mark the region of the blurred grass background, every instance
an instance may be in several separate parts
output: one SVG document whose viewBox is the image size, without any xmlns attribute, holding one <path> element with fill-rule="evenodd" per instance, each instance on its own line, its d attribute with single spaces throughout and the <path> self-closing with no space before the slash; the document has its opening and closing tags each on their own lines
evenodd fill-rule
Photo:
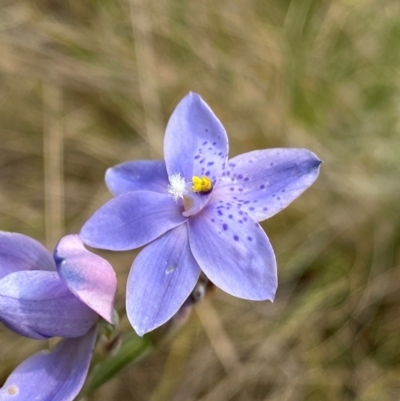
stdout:
<svg viewBox="0 0 400 401">
<path fill-rule="evenodd" d="M 400 4 L 397 0 L 198 0 L 194 1 L 174 0 L 1 0 L 0 9 L 0 229 L 28 234 L 52 248 L 63 233 L 77 232 L 87 217 L 110 197 L 102 179 L 107 167 L 126 160 L 162 157 L 162 140 L 167 120 L 179 100 L 190 90 L 200 93 L 221 120 L 230 135 L 230 156 L 258 148 L 281 147 L 305 147 L 317 153 L 324 162 L 319 180 L 290 207 L 263 224 L 276 251 L 279 273 L 279 287 L 275 303 L 242 301 L 219 292 L 198 307 L 189 322 L 171 343 L 102 387 L 89 400 L 182 401 L 268 401 L 327 400 L 398 401 L 400 397 L 400 218 L 399 214 Z M 42 345 L 38 342 L 25 340 L 0 327 L 0 382 L 13 366 Z M 124 304 L 124 284 L 134 253 L 103 253 L 113 264 L 120 278 L 118 305 Z"/>
</svg>

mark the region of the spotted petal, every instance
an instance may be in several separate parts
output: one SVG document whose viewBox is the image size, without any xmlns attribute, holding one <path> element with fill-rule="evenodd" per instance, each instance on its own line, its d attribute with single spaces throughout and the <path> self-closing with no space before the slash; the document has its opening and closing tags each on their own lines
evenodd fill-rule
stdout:
<svg viewBox="0 0 400 401">
<path fill-rule="evenodd" d="M 171 116 L 166 129 L 164 144 L 164 151 L 167 170 L 169 176 L 179 173 L 184 177 L 187 182 L 191 182 L 192 176 L 206 176 L 210 177 L 214 185 L 224 170 L 228 152 L 228 141 L 225 129 L 206 103 L 202 99 L 200 96 L 194 93 L 189 93 L 178 105 Z"/>
<path fill-rule="evenodd" d="M 111 200 L 103 206 L 86 222 L 81 231 L 80 236 L 83 242 L 88 245 L 98 248 L 113 250 L 130 250 L 144 245 L 155 239 L 170 229 L 175 227 L 186 221 L 186 217 L 182 216 L 183 207 L 177 205 L 171 196 L 148 191 L 139 191 L 135 192 L 130 192 L 119 196 Z"/>
<path fill-rule="evenodd" d="M 111 265 L 103 258 L 85 249 L 78 235 L 69 235 L 62 238 L 55 250 L 54 255 L 60 276 L 70 291 L 89 307 L 109 322 L 113 324 L 113 306 L 117 285 L 116 275 Z"/>
<path fill-rule="evenodd" d="M 20 364 L 10 375 L 0 390 L 0 401 L 73 401 L 81 389 L 86 378 L 93 352 L 97 331 L 95 327 L 85 335 L 81 337 L 73 339 L 64 339 L 59 342 L 51 352 L 42 351 L 33 355 Z"/>
<path fill-rule="evenodd" d="M 37 271 L 22 271 L 9 274 L 0 281 L 0 321 L 12 330 L 22 335 L 36 339 L 42 339 L 55 336 L 68 337 L 77 337 L 86 333 L 98 319 L 98 315 L 78 299 L 65 285 L 61 280 L 57 272 Z"/>
<path fill-rule="evenodd" d="M 209 205 L 198 215 L 188 221 L 190 245 L 193 255 L 204 273 L 214 284 L 226 292 L 241 298 L 255 300 L 273 300 L 277 286 L 277 277 L 275 256 L 268 238 L 260 226 L 246 213 L 236 207 L 222 202 L 218 202 Z"/>
<path fill-rule="evenodd" d="M 315 154 L 305 149 L 292 149 L 271 149 L 254 151 L 240 155 L 230 160 L 218 188 L 214 189 L 213 198 L 214 202 L 220 199 L 236 204 L 246 211 L 257 221 L 262 221 L 274 215 L 286 207 L 309 187 L 317 179 L 321 162 Z"/>
<path fill-rule="evenodd" d="M 0 279 L 12 272 L 27 270 L 51 270 L 55 271 L 55 264 L 51 255 L 47 249 L 37 241 L 29 237 L 18 233 L 6 232 L 0 231 Z"/>
<path fill-rule="evenodd" d="M 110 192 L 116 196 L 132 191 L 145 190 L 158 192 L 166 194 L 168 186 L 168 178 L 164 161 L 143 160 L 141 161 L 137 161 L 127 162 L 120 164 L 108 169 L 106 173 L 105 180 Z"/>
<path fill-rule="evenodd" d="M 193 257 L 189 248 L 186 225 L 184 224 L 168 232 L 150 244 L 141 251 L 134 262 L 128 278 L 127 289 L 127 315 L 136 332 L 140 335 L 152 330 L 169 320 L 178 310 L 190 294 L 194 287 L 200 275 L 200 269 Z"/>
</svg>

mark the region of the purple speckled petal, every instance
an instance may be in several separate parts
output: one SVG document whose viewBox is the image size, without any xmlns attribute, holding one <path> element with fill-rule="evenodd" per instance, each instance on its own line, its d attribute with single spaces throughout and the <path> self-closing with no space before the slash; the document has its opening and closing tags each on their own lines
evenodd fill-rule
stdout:
<svg viewBox="0 0 400 401">
<path fill-rule="evenodd" d="M 43 351 L 38 352 L 21 363 L 10 375 L 0 390 L 0 401 L 73 401 L 81 389 L 85 381 L 94 349 L 97 330 L 95 327 L 85 335 L 81 337 L 73 339 L 62 339 L 51 352 Z"/>
<path fill-rule="evenodd" d="M 167 126 L 164 142 L 164 151 L 167 170 L 169 176 L 179 173 L 184 177 L 187 182 L 191 182 L 193 175 L 198 176 L 209 176 L 215 185 L 224 170 L 228 152 L 228 140 L 225 130 L 220 122 L 209 107 L 200 96 L 194 93 L 189 93 L 178 105 L 171 116 Z"/>
<path fill-rule="evenodd" d="M 130 192 L 119 196 L 111 200 L 94 213 L 91 218 L 87 221 L 80 232 L 80 236 L 83 242 L 91 247 L 113 250 L 130 250 L 144 245 L 155 239 L 170 229 L 175 227 L 185 222 L 187 218 L 182 215 L 183 207 L 178 205 L 170 196 L 148 191 L 139 191 L 135 192 Z"/>
<path fill-rule="evenodd" d="M 159 192 L 164 194 L 168 193 L 168 178 L 164 161 L 143 160 L 145 161 L 137 161 L 127 162 L 120 164 L 108 169 L 105 176 L 105 180 L 110 192 L 116 196 L 132 191 L 145 190 Z"/>
<path fill-rule="evenodd" d="M 168 232 L 144 248 L 135 259 L 127 282 L 127 315 L 136 332 L 141 335 L 156 328 L 166 322 L 178 311 L 193 289 L 200 275 L 200 269 L 193 257 L 189 248 L 186 223 Z"/>
<path fill-rule="evenodd" d="M 213 201 L 223 200 L 234 203 L 247 212 L 257 221 L 262 221 L 274 215 L 287 206 L 308 188 L 315 181 L 318 176 L 321 162 L 315 154 L 307 150 L 294 148 L 292 149 L 271 149 L 254 151 L 237 156 L 229 161 L 223 178 L 213 192 Z"/>
<path fill-rule="evenodd" d="M 39 271 L 22 271 L 9 274 L 0 281 L 0 321 L 16 333 L 35 339 L 42 339 L 55 336 L 68 337 L 77 337 L 86 333 L 95 323 L 98 319 L 98 315 L 78 299 L 65 285 L 61 280 L 57 272 Z"/>
<path fill-rule="evenodd" d="M 259 224 L 254 221 L 247 213 L 229 204 L 222 202 L 218 202 L 207 206 L 200 214 L 190 219 L 188 223 L 190 245 L 193 255 L 204 273 L 214 284 L 226 292 L 241 298 L 253 300 L 274 300 L 277 284 L 277 276 L 275 256 L 269 240 Z"/>
<path fill-rule="evenodd" d="M 54 253 L 54 257 L 61 278 L 70 290 L 75 295 L 90 308 L 96 312 L 106 320 L 113 324 L 113 309 L 114 299 L 117 288 L 117 281 L 115 273 L 111 265 L 103 258 L 87 250 L 83 245 L 78 235 L 69 235 L 62 238 L 56 247 Z"/>
<path fill-rule="evenodd" d="M 42 270 L 55 271 L 56 267 L 53 258 L 47 249 L 37 241 L 23 234 L 0 231 L 0 279 L 12 272 L 27 270 Z"/>
</svg>

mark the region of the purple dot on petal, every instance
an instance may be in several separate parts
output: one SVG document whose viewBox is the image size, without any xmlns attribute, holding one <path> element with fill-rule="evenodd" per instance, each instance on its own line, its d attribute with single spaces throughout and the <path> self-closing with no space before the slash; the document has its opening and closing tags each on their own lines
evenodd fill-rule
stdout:
<svg viewBox="0 0 400 401">
<path fill-rule="evenodd" d="M 252 237 L 249 236 L 247 237 L 248 241 L 252 241 L 253 240 Z"/>
<path fill-rule="evenodd" d="M 208 142 L 206 141 L 201 145 L 205 146 Z M 206 132 L 207 132 L 207 131 L 206 130 Z"/>
<path fill-rule="evenodd" d="M 258 188 L 260 189 L 264 189 L 265 187 L 265 185 L 262 185 Z"/>
<path fill-rule="evenodd" d="M 268 211 L 268 207 L 264 207 L 263 210 L 264 211 Z"/>
<path fill-rule="evenodd" d="M 207 163 L 207 166 L 211 166 L 214 165 L 214 162 L 211 162 Z"/>
<path fill-rule="evenodd" d="M 193 158 L 196 159 L 198 159 L 202 156 L 198 155 L 197 155 Z"/>
<path fill-rule="evenodd" d="M 206 128 L 205 131 L 206 132 L 210 131 Z"/>
<path fill-rule="evenodd" d="M 222 216 L 223 214 L 221 210 L 218 210 L 217 213 L 219 216 Z"/>
<path fill-rule="evenodd" d="M 215 222 L 215 220 L 213 219 L 210 220 L 213 222 Z"/>
<path fill-rule="evenodd" d="M 250 180 L 249 179 L 249 177 L 247 177 L 243 180 L 246 181 Z"/>
<path fill-rule="evenodd" d="M 239 188 L 239 192 L 243 192 L 243 188 Z"/>
<path fill-rule="evenodd" d="M 230 214 L 228 217 L 230 218 L 228 219 L 233 219 L 233 215 Z"/>
<path fill-rule="evenodd" d="M 277 200 L 280 200 L 282 198 L 278 197 L 277 196 Z"/>
<path fill-rule="evenodd" d="M 205 160 L 203 157 L 202 161 L 201 159 L 199 163 L 202 164 Z"/>
<path fill-rule="evenodd" d="M 238 220 L 238 221 L 241 225 L 243 222 L 242 220 Z"/>
<path fill-rule="evenodd" d="M 254 211 L 255 208 L 254 207 L 250 207 L 249 210 Z"/>
<path fill-rule="evenodd" d="M 239 241 L 239 237 L 236 235 L 233 236 L 233 237 L 235 241 Z"/>
<path fill-rule="evenodd" d="M 223 224 L 223 226 L 222 226 L 225 231 L 228 230 L 228 225 L 227 224 Z"/>
</svg>

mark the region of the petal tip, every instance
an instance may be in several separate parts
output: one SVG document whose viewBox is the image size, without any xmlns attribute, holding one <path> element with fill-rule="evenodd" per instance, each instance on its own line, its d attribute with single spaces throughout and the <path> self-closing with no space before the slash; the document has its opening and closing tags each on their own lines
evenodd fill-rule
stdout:
<svg viewBox="0 0 400 401">
<path fill-rule="evenodd" d="M 311 151 L 306 149 L 301 149 L 304 151 L 309 154 L 310 165 L 311 169 L 318 169 L 319 167 L 323 162 L 315 153 Z"/>
<path fill-rule="evenodd" d="M 128 310 L 128 304 L 127 307 L 127 316 L 130 323 L 132 327 L 138 336 L 141 337 L 153 329 L 151 328 L 147 328 L 143 325 L 139 324 L 135 321 L 134 316 L 131 316 L 131 312 L 130 314 Z"/>
<path fill-rule="evenodd" d="M 78 250 L 83 250 L 84 248 L 83 242 L 78 234 L 70 234 L 61 238 L 55 247 L 53 255 L 55 259 L 58 258 L 64 259 L 60 255 L 60 254 L 65 252 Z"/>
<path fill-rule="evenodd" d="M 191 91 L 190 91 L 187 96 L 188 97 L 198 98 L 201 99 L 201 97 L 198 93 Z"/>
<path fill-rule="evenodd" d="M 320 167 L 320 166 L 323 162 L 323 161 L 317 158 L 317 160 L 315 160 L 314 168 L 316 169 Z"/>
<path fill-rule="evenodd" d="M 204 102 L 201 96 L 195 92 L 190 91 L 186 96 L 184 96 L 178 104 L 178 106 L 181 105 L 186 105 L 186 107 L 190 107 L 197 103 L 199 103 Z"/>
<path fill-rule="evenodd" d="M 143 330 L 138 327 L 134 326 L 133 327 L 133 328 L 138 336 L 141 337 L 143 337 L 148 331 L 149 333 L 149 330 L 145 331 L 147 330 Z"/>
<path fill-rule="evenodd" d="M 93 246 L 91 243 L 90 237 L 87 226 L 88 226 L 88 220 L 82 227 L 78 235 L 83 243 L 89 246 Z"/>
<path fill-rule="evenodd" d="M 80 231 L 78 235 L 80 239 L 80 240 L 84 245 L 89 246 L 93 248 L 100 249 L 114 250 L 113 248 L 108 245 L 110 244 L 104 244 L 97 240 L 91 219 L 90 217 L 83 226 Z"/>
</svg>

